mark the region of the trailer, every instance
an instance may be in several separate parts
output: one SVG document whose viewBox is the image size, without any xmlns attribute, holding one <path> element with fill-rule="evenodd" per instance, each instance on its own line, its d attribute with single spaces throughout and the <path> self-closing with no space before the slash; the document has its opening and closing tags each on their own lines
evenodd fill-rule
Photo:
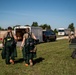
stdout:
<svg viewBox="0 0 76 75">
<path fill-rule="evenodd" d="M 14 33 L 17 37 L 18 41 L 22 41 L 23 37 L 23 35 L 26 33 L 25 30 L 27 28 L 31 29 L 30 30 L 30 32 L 34 33 L 34 34 L 39 41 L 39 42 L 43 42 L 42 29 L 41 27 L 37 27 L 27 26 L 18 26 L 14 28 Z"/>
</svg>

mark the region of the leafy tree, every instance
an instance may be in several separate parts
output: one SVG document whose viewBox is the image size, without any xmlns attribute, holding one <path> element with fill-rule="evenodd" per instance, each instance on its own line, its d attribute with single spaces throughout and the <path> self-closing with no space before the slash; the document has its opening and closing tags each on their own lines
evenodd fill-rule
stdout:
<svg viewBox="0 0 76 75">
<path fill-rule="evenodd" d="M 69 24 L 68 28 L 69 28 L 72 30 L 70 31 L 74 31 L 74 27 L 75 29 L 74 24 L 75 23 L 70 23 L 72 24 Z"/>
<path fill-rule="evenodd" d="M 41 27 L 43 29 L 44 29 L 43 26 L 43 25 L 38 26 Z"/>
<path fill-rule="evenodd" d="M 43 27 L 45 29 L 47 29 L 47 24 L 44 24 Z"/>
<path fill-rule="evenodd" d="M 52 28 L 50 27 L 52 26 L 45 24 L 39 26 L 42 27 L 42 28 L 48 30 Z"/>
<path fill-rule="evenodd" d="M 38 23 L 37 22 L 33 22 L 31 26 L 38 27 Z"/>
<path fill-rule="evenodd" d="M 0 26 L 0 30 L 5 30 L 5 29 Z"/>
<path fill-rule="evenodd" d="M 49 25 L 48 24 L 47 29 L 51 29 L 51 26 Z"/>
<path fill-rule="evenodd" d="M 0 31 L 2 29 L 0 26 Z"/>
<path fill-rule="evenodd" d="M 23 25 L 26 26 L 31 26 L 29 25 Z"/>
<path fill-rule="evenodd" d="M 12 28 L 14 31 L 15 26 L 13 26 Z"/>
<path fill-rule="evenodd" d="M 15 27 L 18 27 L 22 25 L 20 25 L 15 25 Z"/>
<path fill-rule="evenodd" d="M 54 32 L 57 33 L 58 33 L 58 31 L 55 27 Z"/>
</svg>

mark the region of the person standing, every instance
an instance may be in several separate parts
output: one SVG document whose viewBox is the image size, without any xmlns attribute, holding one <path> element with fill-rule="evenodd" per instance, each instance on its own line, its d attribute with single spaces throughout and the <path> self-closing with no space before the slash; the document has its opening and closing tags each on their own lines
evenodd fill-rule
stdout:
<svg viewBox="0 0 76 75">
<path fill-rule="evenodd" d="M 11 64 L 10 63 L 14 64 L 14 60 L 17 55 L 16 49 L 16 45 L 17 39 L 13 32 L 12 31 L 12 27 L 8 27 L 8 29 L 6 33 L 4 34 L 2 42 L 3 42 L 3 47 L 4 47 L 2 52 L 2 56 L 5 60 L 6 65 L 7 64 Z"/>
<path fill-rule="evenodd" d="M 75 37 L 74 33 L 73 33 L 69 35 L 69 41 L 71 44 L 72 39 L 76 38 Z"/>
<path fill-rule="evenodd" d="M 25 32 L 27 32 L 23 35 L 23 39 L 21 44 L 21 48 L 23 53 L 23 57 L 26 64 L 24 65 L 27 66 L 30 64 L 31 67 L 33 64 L 33 58 L 36 57 L 36 50 L 35 52 L 36 48 L 34 44 L 34 40 L 36 40 L 36 39 L 35 35 L 31 32 L 30 32 L 29 28 L 26 28 Z M 23 46 L 23 50 L 22 48 Z"/>
</svg>

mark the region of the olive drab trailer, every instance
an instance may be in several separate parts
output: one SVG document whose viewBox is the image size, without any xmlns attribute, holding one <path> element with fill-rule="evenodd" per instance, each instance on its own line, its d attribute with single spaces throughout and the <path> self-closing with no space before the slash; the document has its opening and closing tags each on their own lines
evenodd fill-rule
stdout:
<svg viewBox="0 0 76 75">
<path fill-rule="evenodd" d="M 41 27 L 37 27 L 25 26 L 18 26 L 14 28 L 14 32 L 16 35 L 18 39 L 18 41 L 22 41 L 23 37 L 23 36 L 25 33 L 25 29 L 28 28 L 30 29 L 30 32 L 34 33 L 34 34 L 39 41 L 39 42 L 43 42 L 42 29 Z"/>
</svg>

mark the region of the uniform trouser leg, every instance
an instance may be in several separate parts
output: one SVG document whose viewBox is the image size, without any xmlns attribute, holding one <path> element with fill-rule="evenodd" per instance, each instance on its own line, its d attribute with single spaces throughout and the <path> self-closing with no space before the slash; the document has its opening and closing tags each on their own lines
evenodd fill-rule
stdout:
<svg viewBox="0 0 76 75">
<path fill-rule="evenodd" d="M 31 51 L 30 53 L 26 55 L 26 63 L 29 64 L 29 61 L 30 59 L 33 60 L 33 55 Z"/>
<path fill-rule="evenodd" d="M 25 63 L 29 64 L 29 57 L 28 48 L 27 48 L 24 46 L 22 50 L 23 58 L 25 62 Z"/>
<path fill-rule="evenodd" d="M 25 61 L 28 65 L 29 63 L 29 54 L 26 54 L 26 59 Z"/>
<path fill-rule="evenodd" d="M 8 47 L 6 47 L 6 59 L 5 60 L 6 64 L 9 64 L 10 62 L 9 63 L 10 59 L 10 48 Z"/>
<path fill-rule="evenodd" d="M 23 55 L 23 56 L 25 63 L 29 64 L 29 60 L 32 59 L 32 53 L 30 53 L 28 48 L 24 47 L 22 51 Z"/>
<path fill-rule="evenodd" d="M 33 52 L 30 52 L 29 59 L 33 60 Z"/>
<path fill-rule="evenodd" d="M 17 52 L 16 45 L 14 45 L 14 57 L 17 57 Z"/>
<path fill-rule="evenodd" d="M 14 53 L 14 49 L 15 48 L 11 47 L 11 55 L 10 56 L 13 61 L 15 58 Z"/>
<path fill-rule="evenodd" d="M 25 51 L 25 47 L 22 48 L 22 53 L 24 61 L 26 62 L 27 56 Z"/>
</svg>

